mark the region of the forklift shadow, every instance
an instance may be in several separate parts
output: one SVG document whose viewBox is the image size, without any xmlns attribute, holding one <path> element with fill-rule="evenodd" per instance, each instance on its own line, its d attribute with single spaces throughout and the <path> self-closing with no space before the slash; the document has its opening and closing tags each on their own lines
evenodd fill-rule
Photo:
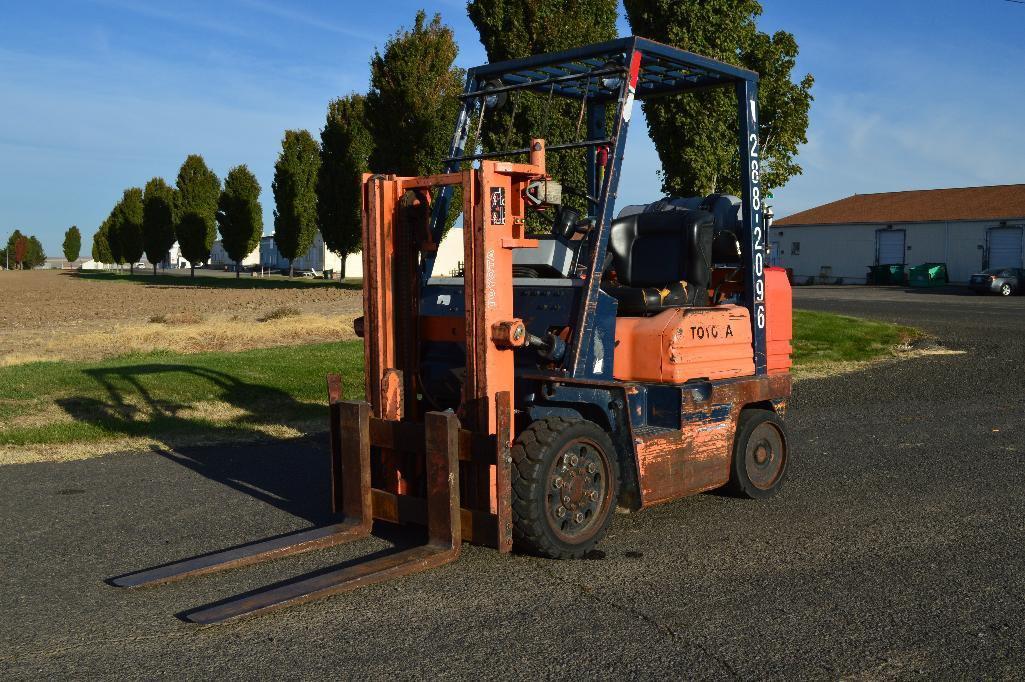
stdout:
<svg viewBox="0 0 1025 682">
<path fill-rule="evenodd" d="M 315 524 L 330 520 L 330 464 L 326 444 L 306 437 L 275 435 L 273 428 L 288 420 L 327 420 L 327 409 L 322 405 L 301 402 L 275 388 L 250 383 L 223 371 L 170 363 L 91 368 L 83 372 L 105 389 L 106 399 L 69 397 L 56 402 L 71 417 L 111 435 L 148 438 L 161 444 L 149 446 L 154 453 L 201 475 Z M 211 402 L 223 413 L 215 418 L 192 404 L 158 397 L 153 390 L 156 382 L 198 382 Z M 260 443 L 259 448 L 230 444 L 247 441 Z"/>
</svg>

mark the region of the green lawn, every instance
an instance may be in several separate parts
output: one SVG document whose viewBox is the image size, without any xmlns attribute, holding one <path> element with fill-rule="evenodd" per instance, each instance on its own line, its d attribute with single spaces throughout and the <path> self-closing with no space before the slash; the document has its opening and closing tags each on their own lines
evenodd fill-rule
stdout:
<svg viewBox="0 0 1025 682">
<path fill-rule="evenodd" d="M 921 337 L 921 332 L 914 328 L 826 313 L 796 310 L 794 314 L 794 365 L 799 366 L 821 365 L 827 363 L 868 361 L 890 354 L 895 347 Z"/>
<path fill-rule="evenodd" d="M 123 436 L 151 437 L 157 439 L 178 434 L 256 435 L 263 427 L 300 424 L 325 418 L 326 388 L 325 377 L 328 372 L 342 372 L 346 398 L 363 397 L 362 342 L 341 342 L 254 350 L 235 353 L 203 353 L 193 354 L 151 353 L 89 363 L 41 362 L 0 368 L 0 445 L 20 445 L 103 440 Z"/>
<path fill-rule="evenodd" d="M 41 362 L 0 368 L 0 446 L 14 446 L 100 442 L 123 437 L 142 437 L 171 444 L 185 436 L 191 440 L 244 441 L 265 436 L 276 427 L 320 430 L 326 427 L 326 373 L 341 372 L 347 398 L 362 398 L 364 379 L 362 341 L 341 342 L 255 350 L 234 353 L 216 352 L 189 354 L 159 353 L 126 356 L 101 362 Z M 919 335 L 915 329 L 822 313 L 795 311 L 794 365 L 822 367 L 834 363 L 864 361 L 891 354 L 894 347 Z"/>
</svg>

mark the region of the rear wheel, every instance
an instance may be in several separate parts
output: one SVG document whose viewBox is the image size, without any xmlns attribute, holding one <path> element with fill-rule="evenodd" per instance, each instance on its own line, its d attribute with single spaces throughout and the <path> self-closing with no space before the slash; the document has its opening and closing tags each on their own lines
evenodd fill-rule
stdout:
<svg viewBox="0 0 1025 682">
<path fill-rule="evenodd" d="M 579 558 L 595 546 L 606 532 L 616 505 L 619 482 L 615 448 L 605 431 L 588 420 L 550 417 L 533 422 L 519 436 L 512 446 L 513 470 L 513 506 L 514 538 L 520 549 L 551 558 Z"/>
<path fill-rule="evenodd" d="M 1013 293 L 1013 289 L 1010 283 L 1005 282 L 1001 286 L 1000 291 L 1000 295 L 1005 296 L 1009 296 Z"/>
<path fill-rule="evenodd" d="M 734 442 L 730 479 L 725 489 L 734 495 L 756 499 L 767 498 L 776 493 L 786 474 L 788 465 L 788 448 L 784 423 L 773 411 L 761 409 L 748 409 L 741 412 Z"/>
</svg>

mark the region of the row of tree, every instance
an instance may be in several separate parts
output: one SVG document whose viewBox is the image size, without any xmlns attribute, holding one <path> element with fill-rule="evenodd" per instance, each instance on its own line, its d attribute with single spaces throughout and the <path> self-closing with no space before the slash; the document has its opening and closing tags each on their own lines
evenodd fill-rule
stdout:
<svg viewBox="0 0 1025 682">
<path fill-rule="evenodd" d="M 438 172 L 449 147 L 466 73 L 453 64 L 459 51 L 452 31 L 436 14 L 430 22 L 421 10 L 410 29 L 397 31 L 370 59 L 370 87 L 366 93 L 354 93 L 330 102 L 319 142 L 306 130 L 285 131 L 273 179 L 275 241 L 281 254 L 291 261 L 308 251 L 319 227 L 328 248 L 344 258 L 360 249 L 361 176 L 368 172 L 420 175 Z M 762 184 L 767 193 L 802 171 L 795 159 L 798 146 L 805 142 L 813 79 L 791 80 L 799 48 L 793 35 L 781 30 L 769 35 L 756 28 L 763 7 L 755 0 L 624 0 L 627 17 L 633 33 L 760 72 L 759 109 L 762 138 Z M 244 165 L 231 169 L 222 190 L 216 175 L 195 155 L 185 160 L 174 189 L 156 177 L 143 189 L 129 188 L 96 235 L 93 254 L 98 260 L 134 263 L 144 251 L 152 262 L 162 259 L 177 236 L 184 257 L 193 262 L 206 260 L 218 228 L 226 251 L 237 263 L 254 248 L 262 230 L 258 182 Z M 646 101 L 643 105 L 649 132 L 660 158 L 663 193 L 679 196 L 740 191 L 733 92 L 718 89 Z M 466 8 L 491 61 L 507 60 L 615 38 L 618 0 L 470 0 Z M 496 112 L 485 121 L 477 144 L 486 151 L 507 148 L 514 134 L 519 141 L 542 134 L 553 144 L 575 140 L 579 125 L 578 105 L 518 92 L 515 105 Z M 569 185 L 584 186 L 586 160 L 582 153 L 562 153 L 547 160 L 549 171 Z M 462 202 L 456 197 L 448 224 L 455 220 Z"/>
<path fill-rule="evenodd" d="M 208 260 L 218 229 L 226 252 L 238 263 L 255 248 L 262 233 L 263 221 L 259 197 L 261 189 L 257 180 L 244 164 L 231 168 L 222 187 L 220 180 L 199 155 L 189 155 L 182 164 L 173 188 L 161 177 L 153 177 L 143 188 L 133 187 L 127 189 L 93 237 L 92 256 L 96 261 L 117 264 L 129 263 L 131 272 L 144 253 L 156 272 L 157 264 L 164 260 L 176 240 L 182 254 L 193 265 Z"/>
<path fill-rule="evenodd" d="M 43 264 L 47 259 L 41 242 L 34 235 L 24 235 L 16 228 L 0 251 L 0 265 L 7 269 L 31 269 Z"/>
</svg>

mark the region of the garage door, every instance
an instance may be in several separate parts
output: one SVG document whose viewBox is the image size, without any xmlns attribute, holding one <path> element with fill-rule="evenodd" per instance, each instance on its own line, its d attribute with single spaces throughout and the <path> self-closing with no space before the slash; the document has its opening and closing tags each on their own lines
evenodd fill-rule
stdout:
<svg viewBox="0 0 1025 682">
<path fill-rule="evenodd" d="M 1023 229 L 1019 228 L 995 228 L 989 230 L 989 268 L 1002 268 L 1006 267 L 1017 268 L 1022 267 L 1023 235 Z"/>
<path fill-rule="evenodd" d="M 905 260 L 905 230 L 879 230 L 877 233 L 877 242 L 878 264 L 885 265 L 904 264 Z"/>
</svg>

